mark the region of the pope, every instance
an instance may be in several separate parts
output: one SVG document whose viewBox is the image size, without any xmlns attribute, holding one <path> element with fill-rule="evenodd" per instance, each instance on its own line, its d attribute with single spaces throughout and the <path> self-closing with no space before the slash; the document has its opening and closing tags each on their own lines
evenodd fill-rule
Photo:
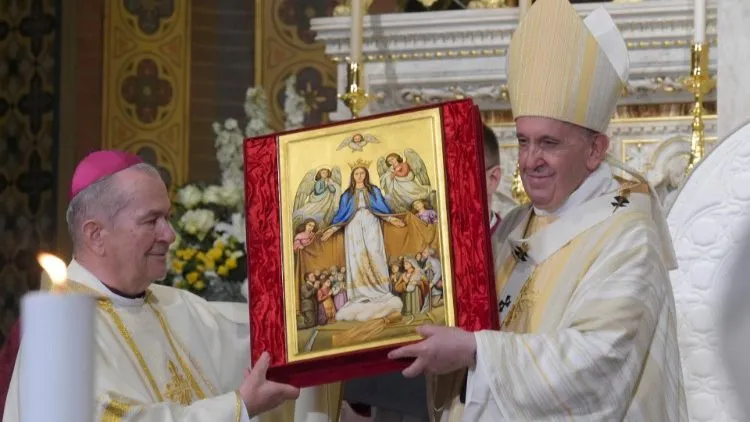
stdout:
<svg viewBox="0 0 750 422">
<path fill-rule="evenodd" d="M 99 151 L 88 155 L 77 167 L 73 176 L 66 218 L 73 243 L 73 258 L 68 267 L 68 281 L 60 290 L 82 292 L 96 296 L 98 304 L 95 325 L 95 420 L 182 421 L 246 421 L 299 396 L 299 390 L 292 386 L 271 382 L 265 377 L 271 359 L 265 352 L 253 367 L 249 368 L 249 331 L 246 305 L 219 307 L 183 290 L 152 284 L 166 275 L 169 245 L 176 239 L 169 221 L 171 204 L 166 187 L 157 170 L 134 155 L 116 151 Z M 18 360 L 7 398 L 4 416 L 6 421 L 19 421 Z M 44 398 L 39 396 L 39 405 L 44 405 Z"/>
<path fill-rule="evenodd" d="M 518 137 L 520 174 L 531 203 L 512 210 L 492 237 L 500 331 L 486 330 L 473 333 L 449 327 L 422 327 L 423 341 L 392 351 L 392 359 L 415 358 L 403 375 L 428 374 L 428 405 L 434 420 L 495 421 L 687 421 L 687 414 L 676 332 L 675 307 L 668 271 L 677 267 L 672 244 L 659 201 L 643 177 L 608 158 L 609 139 L 605 133 L 629 73 L 627 46 L 608 13 L 601 7 L 582 20 L 568 0 L 536 0 L 512 37 L 508 59 L 508 89 Z"/>
</svg>

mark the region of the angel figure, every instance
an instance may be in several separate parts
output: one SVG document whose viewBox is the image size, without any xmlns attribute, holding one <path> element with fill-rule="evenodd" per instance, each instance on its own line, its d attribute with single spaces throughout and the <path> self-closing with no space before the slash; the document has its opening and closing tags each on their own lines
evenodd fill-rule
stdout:
<svg viewBox="0 0 750 422">
<path fill-rule="evenodd" d="M 337 151 L 341 150 L 346 147 L 350 148 L 352 152 L 361 152 L 366 145 L 371 143 L 376 144 L 381 143 L 378 139 L 371 135 L 363 134 L 357 133 L 350 137 L 345 138 L 337 148 Z"/>
<path fill-rule="evenodd" d="M 307 172 L 296 192 L 292 220 L 295 228 L 307 220 L 311 219 L 317 222 L 320 229 L 328 226 L 336 212 L 341 194 L 341 170 L 336 166 L 331 169 L 327 168 L 313 169 Z"/>
<path fill-rule="evenodd" d="M 418 200 L 428 200 L 434 204 L 435 194 L 430 182 L 425 164 L 419 155 L 412 149 L 404 149 L 404 158 L 396 153 L 391 153 L 384 157 L 380 157 L 377 161 L 377 168 L 386 201 L 393 211 L 397 213 L 407 212 L 412 208 L 412 204 Z"/>
</svg>

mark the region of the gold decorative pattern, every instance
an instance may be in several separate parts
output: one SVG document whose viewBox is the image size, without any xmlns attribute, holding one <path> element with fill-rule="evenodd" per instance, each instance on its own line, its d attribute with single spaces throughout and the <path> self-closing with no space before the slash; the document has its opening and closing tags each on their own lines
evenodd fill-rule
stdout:
<svg viewBox="0 0 750 422">
<path fill-rule="evenodd" d="M 135 402 L 124 397 L 110 393 L 110 398 L 104 406 L 104 409 L 101 421 L 104 422 L 118 422 L 122 421 L 136 404 Z"/>
<path fill-rule="evenodd" d="M 471 0 L 468 5 L 468 9 L 477 9 L 498 8 L 502 8 L 512 6 L 505 0 Z"/>
<path fill-rule="evenodd" d="M 99 308 L 109 315 L 126 343 L 135 357 L 143 373 L 155 395 L 157 401 L 162 402 L 164 399 L 156 382 L 143 356 L 124 323 L 117 313 L 112 303 L 109 299 L 99 299 L 98 304 Z"/>
<path fill-rule="evenodd" d="M 415 105 L 429 104 L 450 99 L 461 99 L 469 97 L 495 103 L 501 103 L 509 106 L 507 85 L 498 85 L 494 91 L 489 93 L 485 92 L 479 93 L 479 89 L 468 89 L 458 86 L 451 86 L 447 87 L 437 95 L 432 88 L 425 91 L 418 89 L 402 90 L 400 100 Z M 672 103 L 638 104 L 620 104 L 616 108 L 612 121 L 627 119 L 688 116 L 692 115 L 692 105 L 682 102 Z M 630 81 L 623 90 L 622 99 L 648 94 L 658 93 L 677 94 L 685 91 L 680 83 L 676 86 L 666 82 L 664 78 L 655 78 L 646 85 L 645 80 Z M 513 122 L 512 113 L 509 108 L 482 111 L 483 121 L 493 125 Z M 705 102 L 707 112 L 715 114 L 716 106 L 716 101 Z M 388 94 L 380 90 L 372 96 L 379 101 L 383 101 Z M 678 97 L 673 101 L 679 101 Z"/>
<path fill-rule="evenodd" d="M 206 395 L 195 380 L 190 369 L 181 357 L 176 346 L 175 341 L 166 321 L 161 313 L 154 305 L 151 300 L 147 300 L 147 302 L 156 316 L 173 351 L 186 377 L 189 384 L 192 388 L 199 400 L 206 398 Z M 148 296 L 151 296 L 150 290 Z"/>
<path fill-rule="evenodd" d="M 241 420 L 242 414 L 242 410 L 241 406 L 243 406 L 243 402 L 240 395 L 238 391 L 235 391 L 236 397 L 236 405 L 235 409 L 236 415 L 236 422 L 240 422 Z"/>
<path fill-rule="evenodd" d="M 426 52 L 404 53 L 372 54 L 362 56 L 365 62 L 379 62 L 388 61 L 411 60 L 428 60 L 447 57 L 453 58 L 458 57 L 480 57 L 503 56 L 507 55 L 507 49 L 503 48 L 498 48 L 494 49 L 451 50 L 431 51 Z M 330 59 L 336 63 L 348 60 L 348 57 L 335 56 Z"/>
<path fill-rule="evenodd" d="M 530 312 L 540 298 L 541 294 L 534 286 L 533 272 L 532 275 L 525 281 L 517 299 L 510 309 L 502 325 L 503 327 L 507 327 L 519 318 L 522 314 Z"/>
<path fill-rule="evenodd" d="M 507 55 L 507 48 L 497 48 L 495 49 L 484 49 L 442 50 L 438 51 L 394 53 L 384 54 L 369 54 L 363 55 L 363 62 L 375 62 L 411 60 L 431 60 L 436 58 L 451 57 L 493 57 L 498 56 L 503 57 Z M 657 49 L 684 47 L 691 45 L 691 42 L 687 39 L 672 39 L 668 40 L 631 41 L 626 43 L 628 50 Z M 348 61 L 347 56 L 333 56 L 329 59 L 335 63 Z M 710 45 L 716 45 L 716 38 L 710 39 Z"/>
<path fill-rule="evenodd" d="M 62 233 L 67 237 L 65 220 L 55 208 L 60 207 L 64 216 L 68 190 L 61 191 L 58 187 L 64 183 L 70 141 L 68 128 L 70 103 L 63 107 L 70 87 L 67 76 L 68 64 L 77 61 L 65 55 L 71 37 L 75 43 L 75 28 L 71 28 L 63 22 L 71 9 L 58 0 L 27 0 L 23 1 L 0 1 L 0 205 L 0 217 L 3 241 L 0 245 L 0 293 L 3 311 L 0 317 L 0 344 L 18 341 L 12 328 L 17 323 L 19 304 L 24 293 L 39 288 L 40 270 L 37 265 L 30 265 L 30 258 L 40 250 L 53 250 L 60 239 L 55 237 Z"/>
<path fill-rule="evenodd" d="M 333 10 L 333 16 L 349 16 L 351 13 L 351 0 L 342 0 L 340 4 L 336 6 Z M 364 9 L 366 13 L 372 4 L 374 0 L 365 0 Z"/>
<path fill-rule="evenodd" d="M 147 290 L 145 302 L 150 308 L 159 322 L 171 348 L 184 374 L 184 378 L 180 373 L 172 360 L 168 360 L 168 370 L 171 376 L 170 380 L 166 386 L 166 397 L 174 402 L 186 405 L 192 403 L 192 391 L 198 399 L 205 399 L 206 395 L 196 381 L 190 369 L 182 358 L 178 350 L 177 341 L 173 336 L 165 319 L 156 306 L 159 302 L 151 290 Z M 124 322 L 115 309 L 111 300 L 95 290 L 80 283 L 69 280 L 62 284 L 55 284 L 50 286 L 50 291 L 60 293 L 74 292 L 92 295 L 97 299 L 98 308 L 109 315 L 118 331 L 138 362 L 145 377 L 144 381 L 151 387 L 158 402 L 163 402 L 164 400 L 158 385 L 143 356 Z M 183 350 L 194 367 L 212 394 L 216 395 L 216 389 L 207 379 L 193 358 L 187 352 Z"/>
<path fill-rule="evenodd" d="M 325 56 L 325 44 L 315 41 L 314 34 L 309 27 L 311 17 L 327 17 L 336 5 L 341 3 L 337 0 L 312 0 L 304 2 L 288 0 L 255 0 L 255 69 L 256 85 L 263 88 L 271 100 L 269 106 L 269 124 L 272 128 L 281 129 L 284 125 L 284 114 L 282 101 L 286 78 L 292 75 L 297 75 L 297 90 L 305 100 L 306 110 L 305 125 L 310 127 L 327 121 L 327 113 L 335 110 L 337 106 L 337 81 L 336 64 Z"/>
<path fill-rule="evenodd" d="M 190 370 L 182 359 L 175 344 L 170 330 L 161 314 L 154 305 L 155 299 L 150 291 L 147 291 L 146 302 L 151 308 L 158 320 L 186 378 L 180 377 L 172 360 L 168 362 L 168 370 L 172 376 L 166 387 L 166 397 L 182 404 L 191 404 L 192 398 L 191 387 L 199 399 L 204 399 L 205 395 L 194 379 Z M 115 309 L 111 299 L 100 297 L 97 301 L 99 309 L 109 315 L 118 331 L 138 362 L 147 383 L 151 388 L 158 402 L 165 401 L 162 393 L 141 352 L 124 323 Z M 75 282 L 69 282 L 61 286 L 56 285 L 52 287 L 53 291 L 63 292 L 67 291 L 78 292 L 85 292 L 100 295 L 87 287 Z M 187 403 L 185 397 L 184 387 L 187 387 L 190 396 Z"/>
<path fill-rule="evenodd" d="M 192 394 L 189 382 L 180 373 L 173 361 L 169 359 L 168 364 L 168 370 L 170 374 L 170 380 L 166 386 L 165 396 L 174 403 L 179 403 L 186 406 L 192 403 Z"/>
<path fill-rule="evenodd" d="M 166 178 L 172 189 L 187 181 L 189 147 L 190 29 L 190 2 L 167 0 L 156 2 L 130 2 L 122 0 L 105 1 L 102 147 L 125 150 L 141 154 L 147 154 L 154 164 L 167 173 Z"/>
<path fill-rule="evenodd" d="M 516 160 L 516 166 L 513 175 L 511 186 L 511 191 L 512 197 L 518 204 L 522 205 L 527 204 L 531 202 L 530 198 L 526 192 L 520 175 L 520 164 L 518 160 Z"/>
</svg>

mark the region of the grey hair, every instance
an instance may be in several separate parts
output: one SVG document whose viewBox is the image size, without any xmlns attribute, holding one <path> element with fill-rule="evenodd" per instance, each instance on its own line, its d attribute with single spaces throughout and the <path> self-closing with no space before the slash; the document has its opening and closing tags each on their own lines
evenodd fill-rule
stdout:
<svg viewBox="0 0 750 422">
<path fill-rule="evenodd" d="M 600 132 L 585 127 L 579 126 L 580 131 L 581 129 L 581 134 L 584 140 L 586 141 L 593 142 L 598 135 L 600 135 Z"/>
<path fill-rule="evenodd" d="M 130 197 L 123 192 L 123 188 L 115 183 L 115 176 L 119 173 L 115 173 L 98 180 L 78 193 L 70 202 L 66 211 L 66 220 L 69 234 L 73 243 L 74 252 L 80 246 L 81 238 L 81 226 L 87 220 L 95 216 L 103 216 L 107 221 L 111 221 L 129 203 Z M 158 170 L 148 163 L 139 163 L 129 168 L 145 172 L 160 177 Z"/>
</svg>

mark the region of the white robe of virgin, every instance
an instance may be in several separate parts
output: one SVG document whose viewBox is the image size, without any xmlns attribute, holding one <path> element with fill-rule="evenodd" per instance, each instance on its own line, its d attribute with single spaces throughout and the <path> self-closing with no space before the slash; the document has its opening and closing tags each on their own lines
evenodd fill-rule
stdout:
<svg viewBox="0 0 750 422">
<path fill-rule="evenodd" d="M 98 299 L 95 326 L 95 384 L 96 406 L 94 420 L 154 422 L 231 421 L 249 421 L 250 417 L 237 391 L 250 362 L 249 321 L 246 304 L 212 303 L 183 290 L 157 285 L 150 286 L 145 298 L 131 299 L 116 295 L 74 259 L 68 267 L 68 282 L 65 289 L 92 294 Z M 337 414 L 338 410 L 325 407 L 334 400 L 325 400 L 328 386 L 303 390 L 299 409 L 295 412 L 295 402 L 290 402 L 276 410 L 251 419 L 258 422 L 329 420 L 328 414 Z M 20 410 L 18 367 L 23 353 L 19 354 L 5 405 L 4 422 L 19 421 Z M 21 338 L 21 350 L 25 347 Z"/>
<path fill-rule="evenodd" d="M 336 319 L 340 321 L 365 321 L 383 317 L 391 313 L 400 311 L 403 305 L 402 301 L 390 292 L 390 283 L 383 231 L 380 220 L 369 208 L 365 190 L 356 190 L 357 197 L 355 203 L 357 210 L 351 220 L 346 225 L 344 229 L 346 256 L 348 302 L 336 312 Z"/>
<path fill-rule="evenodd" d="M 673 249 L 658 202 L 642 179 L 635 183 L 614 180 L 610 165 L 602 164 L 554 215 L 545 215 L 529 206 L 516 208 L 504 218 L 493 240 L 497 288 L 502 330 L 476 332 L 477 351 L 475 367 L 469 369 L 465 405 L 460 402 L 458 394 L 465 371 L 434 378 L 428 381 L 428 402 L 434 420 L 449 421 L 688 421 L 676 335 L 675 308 L 668 272 L 675 264 Z"/>
</svg>

